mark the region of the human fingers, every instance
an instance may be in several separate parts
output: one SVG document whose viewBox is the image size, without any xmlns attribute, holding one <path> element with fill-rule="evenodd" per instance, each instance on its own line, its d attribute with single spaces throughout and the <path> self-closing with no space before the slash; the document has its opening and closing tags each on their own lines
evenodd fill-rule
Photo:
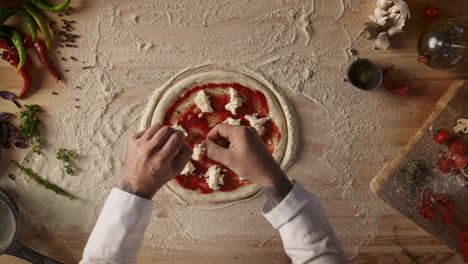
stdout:
<svg viewBox="0 0 468 264">
<path fill-rule="evenodd" d="M 187 144 L 183 144 L 179 151 L 174 158 L 173 163 L 173 168 L 179 173 L 181 172 L 187 163 L 190 159 L 192 155 L 193 151 Z"/>
<path fill-rule="evenodd" d="M 162 126 L 159 124 L 155 124 L 146 130 L 145 132 L 141 137 L 142 139 L 147 141 L 151 139 L 161 128 Z"/>
<path fill-rule="evenodd" d="M 156 132 L 156 133 L 149 141 L 149 146 L 153 149 L 158 149 L 162 148 L 173 134 L 176 133 L 176 130 L 170 127 L 166 126 L 165 126 Z"/>
<path fill-rule="evenodd" d="M 208 132 L 207 139 L 211 139 L 212 141 L 216 141 L 224 139 L 225 140 L 229 141 L 233 138 L 235 131 L 236 130 L 238 126 L 234 126 L 226 124 L 217 124 L 209 133 Z"/>
<path fill-rule="evenodd" d="M 228 148 L 225 148 L 219 145 L 211 139 L 207 138 L 204 143 L 207 152 L 207 156 L 211 159 L 221 163 L 229 167 L 229 164 L 231 164 L 232 155 Z"/>
<path fill-rule="evenodd" d="M 142 130 L 144 131 L 141 131 L 137 133 L 132 136 L 132 139 L 136 140 L 140 138 L 141 138 L 141 137 L 146 131 L 147 130 Z"/>
<path fill-rule="evenodd" d="M 160 153 L 164 158 L 168 158 L 171 159 L 175 157 L 180 149 L 184 143 L 184 139 L 185 137 L 183 133 L 179 131 L 177 131 L 172 134 L 168 140 L 161 149 Z"/>
</svg>

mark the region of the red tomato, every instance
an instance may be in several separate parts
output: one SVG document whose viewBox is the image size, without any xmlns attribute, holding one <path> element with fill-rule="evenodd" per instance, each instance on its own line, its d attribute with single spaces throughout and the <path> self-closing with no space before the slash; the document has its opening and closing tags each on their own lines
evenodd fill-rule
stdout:
<svg viewBox="0 0 468 264">
<path fill-rule="evenodd" d="M 440 15 L 439 9 L 437 8 L 431 7 L 428 7 L 424 8 L 424 18 L 427 20 L 432 21 L 438 19 Z"/>
<path fill-rule="evenodd" d="M 455 154 L 452 158 L 454 162 L 454 165 L 456 169 L 463 169 L 467 167 L 468 165 L 468 157 L 464 156 L 456 155 Z"/>
<path fill-rule="evenodd" d="M 451 153 L 456 154 L 463 156 L 465 155 L 467 148 L 466 144 L 463 139 L 458 138 L 449 143 L 449 149 Z"/>
<path fill-rule="evenodd" d="M 443 144 L 447 142 L 450 137 L 450 133 L 446 130 L 442 130 L 437 134 L 435 135 L 434 140 L 439 144 Z"/>
<path fill-rule="evenodd" d="M 438 161 L 440 171 L 442 171 L 444 173 L 448 173 L 452 172 L 454 165 L 454 161 L 451 159 L 445 158 L 443 158 Z"/>
<path fill-rule="evenodd" d="M 408 85 L 404 85 L 404 86 L 397 88 L 390 88 L 389 90 L 392 94 L 397 95 L 404 95 L 408 93 L 410 89 L 410 86 Z"/>
</svg>

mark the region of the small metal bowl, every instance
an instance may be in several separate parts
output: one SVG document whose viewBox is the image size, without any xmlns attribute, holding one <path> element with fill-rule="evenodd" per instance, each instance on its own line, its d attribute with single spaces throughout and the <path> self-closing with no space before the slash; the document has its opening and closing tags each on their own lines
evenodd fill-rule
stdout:
<svg viewBox="0 0 468 264">
<path fill-rule="evenodd" d="M 353 62 L 349 65 L 347 72 L 347 77 L 350 83 L 355 87 L 362 90 L 366 91 L 370 91 L 379 88 L 383 81 L 383 73 L 379 66 L 373 62 L 367 59 L 358 59 Z M 366 74 L 370 76 L 362 77 Z"/>
</svg>

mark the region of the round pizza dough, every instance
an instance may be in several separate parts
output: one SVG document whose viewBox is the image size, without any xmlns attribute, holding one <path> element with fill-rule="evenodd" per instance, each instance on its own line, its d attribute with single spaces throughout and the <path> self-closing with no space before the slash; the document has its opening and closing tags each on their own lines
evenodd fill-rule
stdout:
<svg viewBox="0 0 468 264">
<path fill-rule="evenodd" d="M 259 90 L 266 96 L 270 112 L 269 114 L 272 119 L 277 125 L 282 136 L 280 142 L 275 148 L 273 156 L 285 171 L 290 164 L 296 149 L 294 122 L 292 109 L 283 96 L 273 88 L 265 85 L 256 79 L 246 74 L 228 71 L 218 71 L 205 72 L 194 74 L 182 79 L 175 78 L 155 91 L 146 108 L 141 122 L 140 129 L 143 130 L 154 124 L 163 122 L 166 112 L 176 99 L 180 97 L 184 92 L 196 86 L 211 83 L 231 83 L 235 82 L 254 90 Z M 169 191 L 173 193 L 186 202 L 222 202 L 235 201 L 251 197 L 260 191 L 261 187 L 255 184 L 251 184 L 240 187 L 234 191 L 226 192 L 216 191 L 209 194 L 203 194 L 196 190 L 196 191 L 183 188 L 176 180 L 171 180 L 166 186 Z"/>
</svg>

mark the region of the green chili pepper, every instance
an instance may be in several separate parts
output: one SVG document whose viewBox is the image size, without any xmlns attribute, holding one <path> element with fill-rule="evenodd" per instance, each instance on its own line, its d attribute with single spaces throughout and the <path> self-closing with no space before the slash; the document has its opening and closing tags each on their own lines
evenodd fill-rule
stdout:
<svg viewBox="0 0 468 264">
<path fill-rule="evenodd" d="M 32 37 L 33 42 L 37 39 L 37 34 L 36 23 L 31 15 L 23 9 L 19 8 L 2 8 L 4 9 L 0 9 L 0 24 L 3 24 L 7 19 L 13 15 L 18 15 L 22 16 L 29 30 Z"/>
<path fill-rule="evenodd" d="M 34 18 L 43 34 L 44 39 L 47 47 L 48 48 L 50 49 L 52 45 L 50 32 L 47 23 L 46 19 L 38 9 L 27 0 L 23 0 L 22 3 L 23 6 L 32 17 Z"/>
<path fill-rule="evenodd" d="M 62 11 L 68 7 L 71 1 L 72 0 L 65 0 L 60 4 L 55 6 L 49 3 L 45 0 L 30 0 L 36 7 L 40 9 L 45 10 L 52 12 L 58 12 Z"/>
<path fill-rule="evenodd" d="M 18 53 L 19 58 L 19 62 L 17 68 L 18 73 L 22 68 L 24 65 L 26 61 L 26 52 L 25 47 L 24 47 L 22 38 L 20 35 L 13 27 L 5 25 L 0 25 L 0 37 L 8 38 L 12 41 L 15 46 Z"/>
</svg>

